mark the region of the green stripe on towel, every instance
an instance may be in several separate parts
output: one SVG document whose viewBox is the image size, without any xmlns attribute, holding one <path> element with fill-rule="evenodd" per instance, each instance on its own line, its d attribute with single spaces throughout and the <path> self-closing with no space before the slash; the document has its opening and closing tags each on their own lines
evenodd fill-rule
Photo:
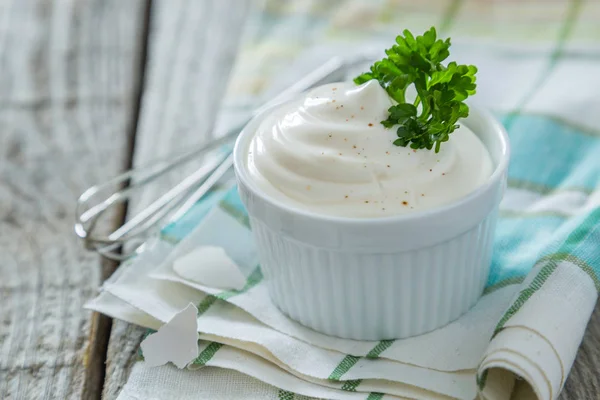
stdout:
<svg viewBox="0 0 600 400">
<path fill-rule="evenodd" d="M 558 263 L 564 261 L 568 262 L 577 266 L 583 270 L 587 274 L 588 274 L 593 281 L 597 291 L 600 292 L 600 280 L 596 274 L 595 270 L 588 264 L 584 261 L 573 255 L 568 253 L 554 253 L 550 255 L 542 258 L 543 261 L 552 261 Z"/>
<path fill-rule="evenodd" d="M 281 400 L 293 400 L 295 396 L 295 394 L 291 392 L 281 389 L 278 393 L 278 399 Z"/>
<path fill-rule="evenodd" d="M 235 290 L 227 290 L 215 295 L 208 295 L 201 301 L 197 307 L 198 309 L 198 316 L 204 314 L 218 299 L 225 300 L 235 296 L 246 292 L 255 286 L 262 281 L 263 277 L 262 272 L 259 265 L 257 266 L 247 279 L 246 285 L 239 291 Z"/>
<path fill-rule="evenodd" d="M 371 393 L 370 393 L 366 400 L 380 400 L 382 399 L 384 395 L 383 393 L 373 392 Z"/>
<path fill-rule="evenodd" d="M 339 381 L 342 376 L 347 372 L 359 361 L 361 357 L 354 356 L 350 355 L 346 355 L 342 361 L 338 365 L 330 375 L 328 378 L 330 380 Z"/>
<path fill-rule="evenodd" d="M 495 335 L 502 329 L 504 325 L 512 316 L 516 314 L 525 303 L 535 292 L 541 288 L 544 283 L 556 268 L 558 264 L 555 262 L 549 262 L 542 267 L 540 271 L 527 288 L 521 290 L 516 300 L 512 303 L 497 325 L 493 335 Z"/>
<path fill-rule="evenodd" d="M 241 294 L 246 292 L 255 286 L 262 281 L 263 277 L 262 271 L 258 265 L 248 277 L 246 284 L 241 290 L 230 290 L 222 292 L 216 295 L 219 299 L 226 300 L 237 295 Z"/>
<path fill-rule="evenodd" d="M 328 378 L 330 380 L 339 381 L 343 375 L 349 371 L 361 358 L 357 356 L 347 355 L 336 367 L 333 371 Z M 378 358 L 381 353 L 391 346 L 394 342 L 394 340 L 382 340 L 367 354 L 366 358 L 373 359 Z"/>
<path fill-rule="evenodd" d="M 342 390 L 352 392 L 356 392 L 356 388 L 359 386 L 362 381 L 362 379 L 357 379 L 355 380 L 350 380 L 345 382 L 341 388 Z"/>
<path fill-rule="evenodd" d="M 395 341 L 396 340 L 381 340 L 366 356 L 366 358 L 374 359 L 379 357 L 381 353 L 391 346 Z"/>
<path fill-rule="evenodd" d="M 217 296 L 213 295 L 208 295 L 197 305 L 198 311 L 197 315 L 199 316 L 203 314 L 215 303 L 218 298 Z"/>
<path fill-rule="evenodd" d="M 216 353 L 223 345 L 223 344 L 215 342 L 211 342 L 199 355 L 191 364 L 198 366 L 202 366 L 206 364 Z"/>
<path fill-rule="evenodd" d="M 568 261 L 578 266 L 591 277 L 597 289 L 600 288 L 600 282 L 592 267 L 588 265 L 572 254 L 578 247 L 581 244 L 600 226 L 598 222 L 600 218 L 600 207 L 588 215 L 584 221 L 574 230 L 568 236 L 557 252 L 542 258 L 537 263 L 545 263 L 528 287 L 522 290 L 517 298 L 511 305 L 499 322 L 494 332 L 494 336 L 502 329 L 504 325 L 525 303 L 536 291 L 540 289 L 548 278 L 562 261 Z"/>
</svg>

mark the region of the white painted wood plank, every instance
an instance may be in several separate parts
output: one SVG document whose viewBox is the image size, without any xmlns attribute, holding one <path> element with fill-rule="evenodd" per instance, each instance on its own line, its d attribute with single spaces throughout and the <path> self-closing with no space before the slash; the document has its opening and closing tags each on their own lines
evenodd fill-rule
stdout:
<svg viewBox="0 0 600 400">
<path fill-rule="evenodd" d="M 136 56 L 139 39 L 141 1 L 99 0 L 2 0 L 0 8 L 0 399 L 80 399 L 86 393 L 86 365 L 91 361 L 88 356 L 91 313 L 82 309 L 82 304 L 94 295 L 101 280 L 102 271 L 99 257 L 82 251 L 72 232 L 75 199 L 87 186 L 114 175 L 124 166 L 126 159 L 127 130 L 132 113 Z"/>
</svg>

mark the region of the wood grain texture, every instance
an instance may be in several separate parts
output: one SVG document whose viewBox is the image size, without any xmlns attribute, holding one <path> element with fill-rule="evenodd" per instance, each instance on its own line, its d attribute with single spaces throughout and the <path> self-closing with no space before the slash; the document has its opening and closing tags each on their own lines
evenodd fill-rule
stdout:
<svg viewBox="0 0 600 400">
<path fill-rule="evenodd" d="M 149 45 L 141 110 L 135 140 L 134 165 L 141 165 L 207 140 L 210 136 L 235 56 L 244 23 L 250 4 L 248 0 L 153 0 L 149 30 Z M 127 379 L 136 353 L 145 330 L 120 321 L 114 321 L 110 338 L 106 364 L 106 376 L 103 398 L 107 400 L 116 398 Z M 128 206 L 128 216 L 130 217 L 198 166 L 192 163 L 176 170 L 143 191 Z"/>
<path fill-rule="evenodd" d="M 2 0 L 0 7 L 0 399 L 69 399 L 99 397 L 85 368 L 94 363 L 89 333 L 93 315 L 81 306 L 95 294 L 103 274 L 99 257 L 83 251 L 72 233 L 75 199 L 90 184 L 107 179 L 123 168 L 128 157 L 126 132 L 132 116 L 131 104 L 135 89 L 135 60 L 139 42 L 140 2 L 115 0 Z"/>
</svg>

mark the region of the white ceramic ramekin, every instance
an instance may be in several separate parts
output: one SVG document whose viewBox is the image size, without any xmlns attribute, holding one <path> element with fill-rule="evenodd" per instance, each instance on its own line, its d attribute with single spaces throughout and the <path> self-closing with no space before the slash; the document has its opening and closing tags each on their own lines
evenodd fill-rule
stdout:
<svg viewBox="0 0 600 400">
<path fill-rule="evenodd" d="M 410 337 L 436 329 L 456 319 L 474 305 L 482 294 L 489 272 L 498 207 L 506 187 L 509 152 L 508 138 L 502 126 L 487 112 L 471 108 L 470 116 L 462 122 L 478 135 L 491 154 L 495 169 L 488 181 L 470 194 L 451 204 L 431 210 L 384 218 L 348 218 L 319 215 L 284 204 L 270 197 L 261 190 L 249 174 L 246 161 L 249 143 L 264 115 L 259 115 L 248 124 L 239 136 L 234 149 L 234 162 L 240 196 L 247 209 L 261 264 L 273 302 L 288 316 L 313 329 L 334 336 L 362 340 L 378 340 Z"/>
</svg>

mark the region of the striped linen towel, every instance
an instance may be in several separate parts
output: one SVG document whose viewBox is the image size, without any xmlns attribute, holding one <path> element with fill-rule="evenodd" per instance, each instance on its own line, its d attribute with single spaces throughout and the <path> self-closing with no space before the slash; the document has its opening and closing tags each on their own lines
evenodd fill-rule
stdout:
<svg viewBox="0 0 600 400">
<path fill-rule="evenodd" d="M 124 270 L 116 281 L 105 284 L 104 293 L 90 308 L 151 328 L 158 327 L 191 302 L 198 306 L 198 329 L 202 343 L 201 355 L 191 366 L 208 365 L 233 369 L 289 391 L 309 396 L 337 399 L 368 398 L 378 392 L 402 398 L 435 399 L 451 398 L 472 399 L 480 389 L 489 399 L 508 399 L 515 390 L 526 392 L 533 390 L 539 399 L 555 398 L 564 382 L 597 297 L 594 282 L 574 247 L 591 249 L 586 238 L 598 237 L 600 225 L 587 222 L 600 212 L 592 212 L 582 224 L 572 225 L 565 239 L 554 236 L 547 255 L 540 258 L 522 282 L 514 275 L 489 286 L 482 300 L 467 314 L 448 326 L 418 337 L 394 341 L 366 342 L 326 337 L 287 319 L 270 303 L 254 251 L 246 217 L 236 192 L 232 189 L 201 204 L 185 219 L 165 229 L 159 243 Z M 221 246 L 248 277 L 246 286 L 241 291 L 225 291 L 204 286 L 178 275 L 173 269 L 173 261 L 202 245 Z M 503 273 L 499 264 L 493 263 L 494 274 Z M 189 232 L 200 218 L 203 222 Z"/>
<path fill-rule="evenodd" d="M 195 364 L 227 368 L 231 370 L 174 371 L 168 367 L 150 369 L 139 363 L 120 397 L 124 398 L 211 398 L 381 398 L 473 398 L 478 394 L 487 399 L 531 398 L 556 399 L 566 379 L 598 295 L 600 266 L 600 162 L 597 157 L 600 146 L 600 101 L 600 51 L 594 17 L 600 10 L 597 2 L 557 1 L 548 3 L 448 1 L 410 2 L 354 1 L 307 2 L 301 1 L 268 1 L 250 17 L 248 39 L 234 71 L 222 117 L 224 122 L 262 101 L 333 54 L 351 54 L 373 48 L 385 48 L 395 34 L 404 27 L 419 32 L 434 24 L 453 39 L 453 59 L 479 66 L 477 103 L 496 112 L 509 131 L 513 154 L 507 189 L 497 230 L 492 270 L 484 297 L 470 312 L 454 323 L 426 335 L 397 341 L 361 342 L 329 338 L 302 327 L 283 317 L 269 302 L 248 231 L 247 220 L 234 190 L 214 193 L 180 221 L 164 230 L 161 241 L 106 284 L 102 293 L 88 307 L 140 325 L 156 329 L 191 301 L 199 306 L 198 326 L 201 333 L 201 354 Z M 208 244 L 222 246 L 249 277 L 243 291 L 220 291 L 188 281 L 172 271 L 172 260 L 198 246 Z M 430 10 L 443 10 L 435 16 Z"/>
</svg>

